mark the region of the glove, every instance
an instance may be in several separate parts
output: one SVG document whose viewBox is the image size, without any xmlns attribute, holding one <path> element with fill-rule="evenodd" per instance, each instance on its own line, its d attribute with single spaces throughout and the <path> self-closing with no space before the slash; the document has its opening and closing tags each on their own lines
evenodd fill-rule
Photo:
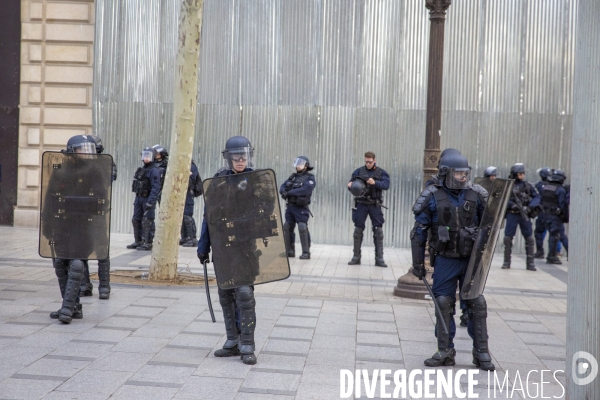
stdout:
<svg viewBox="0 0 600 400">
<path fill-rule="evenodd" d="M 525 215 L 530 216 L 532 211 L 530 207 L 525 206 L 524 205 L 523 210 L 525 214 Z"/>
<path fill-rule="evenodd" d="M 153 205 L 154 204 L 149 203 L 145 203 L 144 206 L 144 210 L 146 211 L 152 209 Z"/>
<path fill-rule="evenodd" d="M 287 200 L 289 196 L 287 192 L 283 192 L 281 195 L 284 200 Z"/>
<path fill-rule="evenodd" d="M 417 265 L 413 265 L 413 270 L 412 272 L 414 276 L 421 280 L 426 276 L 426 272 L 425 268 L 423 264 L 419 264 Z"/>
<path fill-rule="evenodd" d="M 514 211 L 518 211 L 519 209 L 517 205 L 513 203 L 510 207 L 510 210 Z"/>
<path fill-rule="evenodd" d="M 203 263 L 208 263 L 210 262 L 209 255 L 208 253 L 197 253 L 197 255 L 200 261 L 200 263 L 205 264 Z"/>
</svg>

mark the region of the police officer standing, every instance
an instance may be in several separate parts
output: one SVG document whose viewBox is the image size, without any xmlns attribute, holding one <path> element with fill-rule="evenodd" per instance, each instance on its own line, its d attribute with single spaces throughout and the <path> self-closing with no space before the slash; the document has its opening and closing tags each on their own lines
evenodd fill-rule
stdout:
<svg viewBox="0 0 600 400">
<path fill-rule="evenodd" d="M 98 260 L 98 270 L 99 286 L 98 290 L 100 299 L 109 299 L 111 289 L 110 284 L 110 256 L 103 260 Z M 88 261 L 87 260 L 83 262 L 85 265 L 84 276 L 81 283 L 80 296 L 83 297 L 92 295 L 93 284 L 91 283 L 90 278 Z M 90 140 L 94 142 L 97 155 L 104 153 L 104 147 L 101 138 L 95 135 L 87 135 Z M 117 167 L 113 160 L 112 171 L 112 179 L 114 182 L 117 178 Z"/>
<path fill-rule="evenodd" d="M 543 243 L 546 232 L 546 228 L 545 217 L 543 212 L 541 212 L 536 219 L 534 234 L 536 245 L 537 252 L 534 254 L 534 258 L 544 258 L 544 254 Z M 549 167 L 543 167 L 537 171 L 540 177 L 540 181 L 535 184 L 536 189 L 540 195 L 543 193 L 544 187 L 548 181 L 548 177 L 551 175 L 552 171 Z"/>
<path fill-rule="evenodd" d="M 504 242 L 504 262 L 501 269 L 510 269 L 513 240 L 518 226 L 526 241 L 526 269 L 532 271 L 536 271 L 534 260 L 534 251 L 535 241 L 533 236 L 532 225 L 530 218 L 535 217 L 539 209 L 540 201 L 540 197 L 537 191 L 533 185 L 525 180 L 525 168 L 523 163 L 517 163 L 512 166 L 510 170 L 509 179 L 515 180 L 510 198 L 507 205 L 506 222 Z"/>
<path fill-rule="evenodd" d="M 231 289 L 218 289 L 219 300 L 222 307 L 227 338 L 223 348 L 215 351 L 214 356 L 219 357 L 241 356 L 242 362 L 251 365 L 256 364 L 254 333 L 256 325 L 256 318 L 254 289 L 253 285 L 244 285 Z M 214 177 L 220 177 L 253 171 L 252 159 L 254 151 L 249 140 L 242 136 L 234 136 L 227 140 L 225 148 L 222 153 L 227 164 L 226 168 L 219 170 Z M 257 254 L 254 243 L 255 239 L 243 244 L 247 250 L 244 255 L 232 251 L 229 258 L 222 260 L 214 260 L 215 268 L 236 268 L 243 267 L 246 273 L 252 273 L 252 265 L 258 266 Z M 197 254 L 201 263 L 209 262 L 209 255 L 211 248 L 211 241 L 208 230 L 207 215 L 202 222 L 201 234 L 198 243 Z M 247 180 L 239 182 L 236 186 L 245 191 L 247 187 Z M 243 209 L 244 204 L 237 206 Z"/>
<path fill-rule="evenodd" d="M 282 197 L 286 202 L 285 223 L 283 227 L 288 257 L 295 257 L 295 227 L 297 223 L 302 249 L 302 254 L 299 259 L 310 259 L 310 236 L 307 225 L 310 215 L 310 211 L 308 207 L 311 202 L 311 196 L 316 184 L 315 176 L 308 171 L 314 170 L 308 158 L 304 156 L 298 156 L 294 162 L 294 167 L 296 171 L 280 186 L 280 193 Z"/>
<path fill-rule="evenodd" d="M 497 168 L 493 166 L 490 166 L 486 168 L 484 172 L 484 178 L 490 179 L 488 180 L 492 182 L 497 178 Z"/>
<path fill-rule="evenodd" d="M 546 262 L 550 264 L 563 264 L 557 256 L 557 245 L 560 240 L 568 253 L 568 238 L 564 232 L 564 222 L 568 222 L 569 206 L 567 196 L 567 190 L 563 185 L 566 178 L 564 171 L 560 170 L 554 170 L 548 179 L 548 182 L 544 185 L 542 195 L 542 204 L 544 211 L 546 227 L 549 233 L 549 250 Z"/>
<path fill-rule="evenodd" d="M 440 160 L 438 176 L 440 180 L 439 184 L 429 186 L 423 191 L 413 207 L 416 222 L 411 234 L 411 242 L 413 266 L 413 275 L 422 280 L 425 276 L 424 255 L 429 230 L 431 234 L 430 245 L 436 253 L 431 257 L 434 268 L 432 291 L 442 313 L 436 313 L 437 324 L 435 332 L 438 343 L 438 351 L 430 358 L 424 361 L 424 365 L 432 367 L 455 365 L 456 352 L 453 341 L 456 330 L 454 319 L 457 286 L 462 288 L 469 261 L 476 238 L 476 230 L 483 214 L 488 194 L 481 186 L 470 186 L 471 169 L 466 158 L 459 153 L 447 154 Z M 484 297 L 481 295 L 477 298 L 465 301 L 469 315 L 466 329 L 473 340 L 473 363 L 484 370 L 495 370 L 489 354 L 487 328 L 487 305 Z M 449 332 L 442 331 L 442 318 Z"/>
<path fill-rule="evenodd" d="M 375 265 L 381 267 L 387 267 L 384 261 L 383 254 L 383 229 L 384 217 L 381 210 L 383 199 L 383 191 L 389 189 L 390 181 L 388 173 L 384 170 L 376 165 L 376 157 L 373 152 L 367 151 L 364 156 L 365 165 L 359 168 L 353 172 L 351 179 L 347 186 L 355 197 L 355 206 L 352 211 L 352 220 L 355 226 L 355 230 L 353 236 L 354 241 L 353 256 L 348 265 L 359 265 L 361 261 L 361 248 L 367 215 L 370 217 L 373 229 L 373 236 L 375 247 Z"/>
<path fill-rule="evenodd" d="M 155 213 L 156 203 L 160 194 L 160 171 L 155 165 L 156 150 L 151 147 L 143 148 L 141 160 L 144 162 L 144 166 L 137 169 L 135 174 L 132 188 L 136 196 L 134 203 L 134 214 L 132 219 L 135 241 L 126 247 L 130 249 L 145 250 L 151 250 L 152 248 Z"/>
<path fill-rule="evenodd" d="M 196 239 L 196 234 L 197 230 L 195 221 L 193 217 L 194 207 L 194 199 L 202 194 L 201 187 L 201 182 L 198 182 L 199 178 L 199 171 L 192 159 L 185 204 L 181 232 L 180 244 L 184 247 L 196 247 L 198 243 Z"/>
</svg>

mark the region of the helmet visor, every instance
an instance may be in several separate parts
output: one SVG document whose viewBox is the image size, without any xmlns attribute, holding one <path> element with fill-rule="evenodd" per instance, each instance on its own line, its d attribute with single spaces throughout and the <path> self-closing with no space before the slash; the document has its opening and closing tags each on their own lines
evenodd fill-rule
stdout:
<svg viewBox="0 0 600 400">
<path fill-rule="evenodd" d="M 301 158 L 296 158 L 296 160 L 294 162 L 293 167 L 297 169 L 298 168 L 304 169 L 307 165 L 307 161 L 305 159 Z"/>
<path fill-rule="evenodd" d="M 141 160 L 144 162 L 148 163 L 153 161 L 154 157 L 154 153 L 151 151 L 144 150 L 141 154 Z"/>
<path fill-rule="evenodd" d="M 253 167 L 253 152 L 251 147 L 242 147 L 238 148 L 230 149 L 224 151 L 223 154 L 226 168 L 240 172 L 249 167 Z"/>
<path fill-rule="evenodd" d="M 95 143 L 87 142 L 80 142 L 82 143 L 77 143 L 73 145 L 73 153 L 91 154 L 95 154 L 96 152 L 96 148 Z"/>
<path fill-rule="evenodd" d="M 447 174 L 445 179 L 446 185 L 449 189 L 467 189 L 470 185 L 470 178 L 471 172 L 470 168 L 457 168 L 455 169 L 450 169 Z"/>
</svg>

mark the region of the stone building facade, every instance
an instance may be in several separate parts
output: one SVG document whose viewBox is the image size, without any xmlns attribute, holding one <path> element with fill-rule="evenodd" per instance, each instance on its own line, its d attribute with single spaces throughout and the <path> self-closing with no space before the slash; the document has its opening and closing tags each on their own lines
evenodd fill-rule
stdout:
<svg viewBox="0 0 600 400">
<path fill-rule="evenodd" d="M 14 215 L 14 226 L 36 227 L 38 223 L 39 215 L 41 158 L 44 151 L 63 149 L 69 136 L 92 133 L 92 110 L 91 106 L 93 77 L 94 0 L 21 0 L 22 33 L 21 38 L 21 74 L 18 160 L 18 184 L 17 205 Z"/>
</svg>

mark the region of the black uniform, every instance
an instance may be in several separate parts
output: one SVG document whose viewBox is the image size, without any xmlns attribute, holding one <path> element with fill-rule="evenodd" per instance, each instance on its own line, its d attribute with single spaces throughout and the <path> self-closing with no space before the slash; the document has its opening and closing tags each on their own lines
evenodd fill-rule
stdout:
<svg viewBox="0 0 600 400">
<path fill-rule="evenodd" d="M 310 216 L 309 206 L 311 202 L 312 193 L 316 185 L 316 180 L 314 175 L 307 171 L 292 174 L 280 187 L 280 193 L 286 202 L 285 224 L 283 228 L 286 242 L 288 257 L 295 257 L 295 227 L 298 223 L 298 227 L 302 249 L 302 254 L 299 259 L 310 259 L 310 235 L 307 224 Z"/>
</svg>

